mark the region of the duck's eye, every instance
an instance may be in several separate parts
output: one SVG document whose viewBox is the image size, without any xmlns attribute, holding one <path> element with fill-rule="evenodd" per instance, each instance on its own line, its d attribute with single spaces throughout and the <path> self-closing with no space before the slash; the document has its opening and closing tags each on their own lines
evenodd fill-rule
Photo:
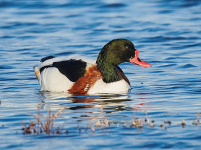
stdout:
<svg viewBox="0 0 201 150">
<path fill-rule="evenodd" d="M 130 49 L 130 47 L 126 45 L 126 47 L 125 45 L 126 49 Z"/>
</svg>

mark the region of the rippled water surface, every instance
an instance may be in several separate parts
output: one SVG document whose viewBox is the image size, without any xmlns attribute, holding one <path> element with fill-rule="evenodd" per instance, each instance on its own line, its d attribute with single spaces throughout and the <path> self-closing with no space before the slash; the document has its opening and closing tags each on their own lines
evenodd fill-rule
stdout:
<svg viewBox="0 0 201 150">
<path fill-rule="evenodd" d="M 138 1 L 126 0 L 75 1 L 71 0 L 59 0 L 55 1 L 49 0 L 28 0 L 0 0 L 0 103 L 0 149 L 7 149 L 84 149 L 160 149 L 164 148 L 171 149 L 201 149 L 201 124 L 195 120 L 201 110 L 201 4 L 200 0 L 155 0 L 151 1 L 145 0 Z M 48 55 L 59 56 L 68 56 L 73 55 L 89 57 L 95 60 L 103 45 L 114 38 L 126 38 L 132 41 L 140 52 L 140 58 L 153 64 L 151 68 L 144 68 L 127 63 L 120 65 L 131 82 L 132 89 L 127 95 L 83 96 L 73 96 L 63 93 L 39 93 L 40 87 L 32 69 L 34 65 L 40 64 L 40 59 Z M 68 130 L 68 133 L 56 134 L 23 134 L 21 120 L 28 126 L 30 120 L 35 121 L 31 114 L 37 115 L 38 109 L 45 117 L 49 107 L 53 113 L 63 108 L 63 114 L 55 122 L 55 127 L 62 126 L 65 121 L 64 129 Z M 95 127 L 95 124 L 99 118 L 102 122 L 104 118 L 110 122 L 110 126 Z M 139 128 L 130 126 L 134 117 L 142 121 L 143 127 Z M 95 131 L 86 128 L 93 125 Z M 185 126 L 180 125 L 183 119 L 185 122 Z M 154 127 L 150 127 L 153 119 Z M 144 119 L 149 119 L 149 125 Z M 172 123 L 164 123 L 165 120 Z M 192 124 L 193 120 L 198 124 Z M 164 125 L 159 128 L 159 124 Z"/>
</svg>

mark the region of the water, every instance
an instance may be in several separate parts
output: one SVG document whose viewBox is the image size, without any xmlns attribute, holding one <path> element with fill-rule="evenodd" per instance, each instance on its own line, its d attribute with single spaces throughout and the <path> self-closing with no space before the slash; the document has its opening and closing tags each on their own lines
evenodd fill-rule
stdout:
<svg viewBox="0 0 201 150">
<path fill-rule="evenodd" d="M 0 149 L 7 149 L 77 149 L 132 149 L 136 148 L 145 149 L 200 149 L 201 126 L 192 124 L 201 109 L 200 97 L 201 93 L 201 69 L 200 65 L 201 51 L 201 0 L 180 0 L 176 1 L 162 0 L 150 1 L 146 0 L 136 1 L 127 0 L 109 1 L 87 1 L 59 0 L 55 1 L 47 0 L 42 1 L 8 0 L 0 0 L 0 7 L 0 102 Z M 114 38 L 126 38 L 132 41 L 140 52 L 140 58 L 148 62 L 152 63 L 152 67 L 146 69 L 127 63 L 120 65 L 131 82 L 132 90 L 126 95 L 90 96 L 85 97 L 81 96 L 75 97 L 62 93 L 40 93 L 38 82 L 31 67 L 39 63 L 40 59 L 48 55 L 59 56 L 69 56 L 73 55 L 84 56 L 95 59 L 103 45 Z M 64 107 L 63 115 L 56 120 L 55 127 L 65 124 L 64 128 L 68 130 L 69 134 L 23 134 L 21 121 L 28 125 L 30 120 L 35 121 L 30 113 L 36 115 L 39 109 L 42 114 L 46 115 L 49 107 L 53 113 Z M 90 128 L 85 132 L 87 125 L 91 125 L 91 120 L 97 121 L 101 116 L 109 120 L 111 126 L 100 129 L 96 126 L 94 134 Z M 135 112 L 136 118 L 143 120 L 143 128 L 130 127 Z M 155 120 L 153 129 L 144 122 L 146 116 L 145 111 L 147 111 L 150 122 Z M 184 119 L 186 126 L 177 125 Z M 171 120 L 171 125 L 165 124 L 164 120 Z M 82 128 L 79 134 L 78 124 Z M 160 122 L 164 127 L 159 127 Z M 101 114 L 101 106 L 104 106 Z"/>
</svg>

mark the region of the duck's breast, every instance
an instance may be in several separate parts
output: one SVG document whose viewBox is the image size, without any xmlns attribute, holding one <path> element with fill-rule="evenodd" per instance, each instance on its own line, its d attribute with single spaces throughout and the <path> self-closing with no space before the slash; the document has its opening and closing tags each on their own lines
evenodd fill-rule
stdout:
<svg viewBox="0 0 201 150">
<path fill-rule="evenodd" d="M 101 79 L 97 81 L 96 82 L 90 89 L 89 88 L 88 94 L 92 94 L 105 93 L 113 93 L 117 94 L 126 93 L 131 89 L 130 85 L 123 79 L 122 80 L 110 83 L 106 83 Z"/>
</svg>

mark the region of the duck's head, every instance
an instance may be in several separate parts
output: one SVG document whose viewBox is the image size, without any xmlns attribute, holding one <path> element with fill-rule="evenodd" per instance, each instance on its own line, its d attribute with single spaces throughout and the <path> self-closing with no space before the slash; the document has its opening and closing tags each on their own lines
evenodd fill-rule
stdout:
<svg viewBox="0 0 201 150">
<path fill-rule="evenodd" d="M 148 67 L 152 66 L 151 64 L 143 61 L 139 58 L 139 51 L 136 49 L 135 48 L 132 42 L 126 39 L 114 39 L 106 44 L 102 49 L 98 56 L 97 61 L 98 66 L 102 64 L 111 64 L 115 66 L 120 64 L 124 62 L 130 62 L 130 63 L 144 67 Z"/>
</svg>

